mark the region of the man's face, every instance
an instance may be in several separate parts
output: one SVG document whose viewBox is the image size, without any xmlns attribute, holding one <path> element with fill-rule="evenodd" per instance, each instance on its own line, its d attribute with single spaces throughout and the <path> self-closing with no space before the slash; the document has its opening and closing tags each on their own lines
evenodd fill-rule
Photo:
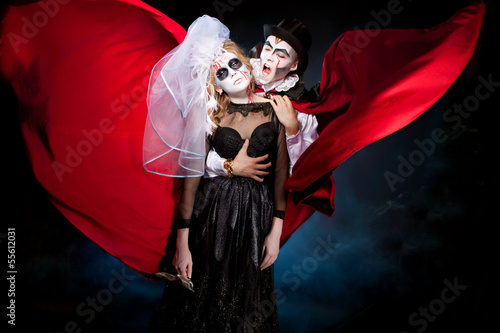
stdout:
<svg viewBox="0 0 500 333">
<path fill-rule="evenodd" d="M 245 92 L 250 83 L 250 73 L 248 69 L 238 58 L 234 53 L 224 52 L 221 56 L 216 59 L 214 64 L 215 78 L 215 84 L 229 95 Z"/>
<path fill-rule="evenodd" d="M 286 77 L 289 72 L 297 69 L 298 61 L 296 60 L 297 55 L 294 49 L 286 42 L 272 35 L 270 35 L 266 40 L 265 44 L 261 52 L 260 58 L 261 62 L 260 72 L 260 76 L 259 80 L 261 84 L 266 84 L 280 80 Z"/>
</svg>

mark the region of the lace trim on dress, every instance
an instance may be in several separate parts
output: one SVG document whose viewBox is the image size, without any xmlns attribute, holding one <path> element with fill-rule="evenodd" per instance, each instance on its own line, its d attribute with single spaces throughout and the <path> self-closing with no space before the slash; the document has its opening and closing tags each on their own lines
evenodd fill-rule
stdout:
<svg viewBox="0 0 500 333">
<path fill-rule="evenodd" d="M 244 116 L 246 117 L 249 113 L 254 112 L 263 112 L 263 116 L 268 116 L 272 111 L 273 110 L 272 105 L 268 102 L 253 103 L 245 104 L 236 104 L 231 102 L 228 106 L 227 111 L 228 114 L 231 114 L 235 112 L 239 112 Z"/>
</svg>

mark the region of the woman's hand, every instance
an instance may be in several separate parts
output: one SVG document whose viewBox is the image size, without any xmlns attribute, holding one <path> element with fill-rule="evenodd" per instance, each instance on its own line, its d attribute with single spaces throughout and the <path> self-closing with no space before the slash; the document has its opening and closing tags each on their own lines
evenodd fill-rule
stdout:
<svg viewBox="0 0 500 333">
<path fill-rule="evenodd" d="M 285 127 L 285 131 L 287 135 L 292 136 L 297 134 L 300 128 L 297 118 L 297 112 L 294 108 L 288 96 L 281 96 L 277 95 L 272 98 L 271 104 L 281 124 Z"/>
<path fill-rule="evenodd" d="M 262 259 L 260 268 L 263 270 L 271 266 L 276 260 L 278 256 L 280 246 L 280 242 L 282 227 L 283 220 L 275 217 L 273 220 L 273 224 L 272 228 L 270 232 L 265 239 L 262 254 Z"/>
<path fill-rule="evenodd" d="M 176 270 L 178 274 L 185 278 L 191 279 L 193 262 L 187 239 L 188 239 L 188 235 L 189 229 L 179 229 L 177 232 L 177 239 L 176 250 L 173 261 L 173 265 Z"/>
</svg>

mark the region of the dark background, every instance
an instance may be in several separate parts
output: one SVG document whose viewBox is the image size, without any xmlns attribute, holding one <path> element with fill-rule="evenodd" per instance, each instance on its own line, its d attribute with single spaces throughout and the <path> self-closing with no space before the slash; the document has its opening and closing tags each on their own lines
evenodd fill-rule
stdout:
<svg viewBox="0 0 500 333">
<path fill-rule="evenodd" d="M 488 8 L 481 40 L 471 66 L 443 98 L 413 123 L 392 135 L 369 146 L 354 155 L 334 172 L 336 186 L 336 210 L 332 219 L 316 213 L 283 247 L 274 269 L 282 332 L 409 332 L 487 332 L 497 311 L 497 237 L 496 192 L 492 185 L 497 180 L 496 165 L 499 101 L 499 92 L 494 93 L 456 130 L 443 120 L 443 113 L 455 103 L 461 104 L 467 96 L 474 96 L 479 77 L 500 82 L 498 45 L 500 41 L 499 8 L 497 1 L 487 1 Z M 15 101 L 8 86 L 3 84 L 1 89 L 4 136 L 3 180 L 5 195 L 0 241 L 3 253 L 7 242 L 7 228 L 16 227 L 16 255 L 18 270 L 16 285 L 16 331 L 27 330 L 40 332 L 146 332 L 149 319 L 162 293 L 163 284 L 147 281 L 104 252 L 72 226 L 50 203 L 31 173 L 19 132 Z M 171 2 L 152 0 L 147 2 L 187 28 L 198 17 L 207 14 L 218 18 L 231 29 L 231 38 L 247 50 L 262 39 L 262 24 L 276 24 L 286 16 L 297 17 L 308 26 L 313 37 L 309 66 L 304 77 L 309 88 L 319 80 L 323 55 L 334 40 L 344 31 L 363 27 L 374 18 L 373 13 L 386 9 L 389 1 L 263 1 L 235 0 Z M 402 13 L 392 16 L 387 28 L 429 28 L 445 20 L 470 1 L 419 1 L 401 0 Z M 448 137 L 404 180 L 391 189 L 383 175 L 387 172 L 397 173 L 400 157 L 407 158 L 418 148 L 414 141 L 430 138 L 432 129 L 444 129 Z M 447 290 L 449 284 L 461 286 L 454 294 Z M 455 294 L 453 301 L 442 302 Z M 416 312 L 415 322 L 408 320 Z"/>
</svg>

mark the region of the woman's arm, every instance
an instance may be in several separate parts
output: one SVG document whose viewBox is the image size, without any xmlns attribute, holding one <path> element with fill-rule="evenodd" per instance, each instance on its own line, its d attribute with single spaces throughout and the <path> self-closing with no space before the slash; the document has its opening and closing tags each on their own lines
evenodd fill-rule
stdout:
<svg viewBox="0 0 500 333">
<path fill-rule="evenodd" d="M 285 139 L 285 131 L 282 125 L 281 130 L 279 134 L 277 148 L 277 155 L 275 168 L 274 189 L 274 203 L 275 211 L 270 232 L 267 236 L 264 245 L 262 255 L 261 270 L 268 268 L 274 263 L 277 258 L 279 252 L 281 232 L 282 232 L 283 220 L 286 208 L 287 196 L 284 187 L 286 181 L 288 177 L 288 169 L 289 163 Z"/>
<path fill-rule="evenodd" d="M 188 244 L 189 232 L 189 223 L 191 218 L 197 189 L 200 182 L 201 177 L 195 177 L 191 178 L 184 178 L 183 190 L 179 207 L 178 217 L 179 227 L 177 230 L 176 251 L 173 261 L 173 265 L 177 272 L 177 273 L 186 278 L 191 278 L 192 270 L 192 259 Z"/>
</svg>

